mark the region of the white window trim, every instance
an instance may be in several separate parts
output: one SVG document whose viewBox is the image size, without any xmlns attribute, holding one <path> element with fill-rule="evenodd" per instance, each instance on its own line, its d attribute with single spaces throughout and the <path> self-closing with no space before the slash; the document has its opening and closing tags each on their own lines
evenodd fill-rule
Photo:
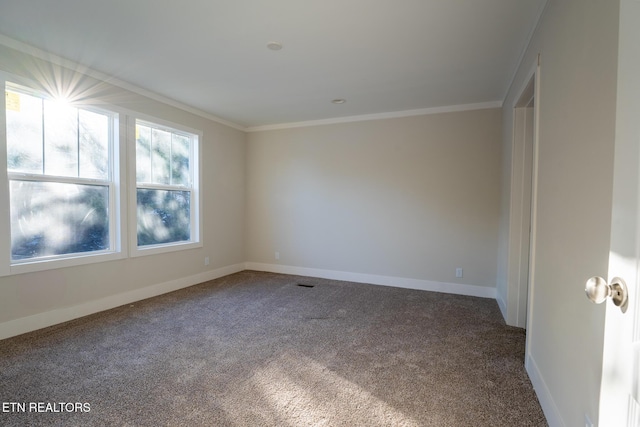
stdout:
<svg viewBox="0 0 640 427">
<path fill-rule="evenodd" d="M 6 276 L 12 273 L 10 264 L 11 254 L 11 245 L 10 238 L 11 234 L 9 196 L 9 183 L 7 171 L 7 146 L 6 123 L 6 100 L 0 107 L 0 165 L 4 165 L 0 169 L 0 201 L 2 201 L 0 211 L 0 235 L 8 237 L 0 241 L 0 276 Z M 4 73 L 0 73 L 0 82 L 4 92 L 6 89 L 6 82 L 11 76 Z"/>
<path fill-rule="evenodd" d="M 114 161 L 111 186 L 116 190 L 110 192 L 110 204 L 113 208 L 110 231 L 114 250 L 75 254 L 11 262 L 11 233 L 9 195 L 9 174 L 7 170 L 6 105 L 3 101 L 0 111 L 0 181 L 0 235 L 8 237 L 0 242 L 0 277 L 111 261 L 134 257 L 186 250 L 203 247 L 203 229 L 202 168 L 203 132 L 198 130 L 99 101 L 94 104 L 86 103 L 79 107 L 108 113 L 113 115 L 113 141 L 110 153 Z M 136 119 L 184 132 L 196 135 L 198 139 L 192 148 L 193 185 L 194 201 L 196 206 L 191 208 L 192 240 L 188 242 L 181 242 L 141 247 L 137 247 L 136 188 L 136 149 L 135 129 Z M 8 82 L 32 89 L 35 94 L 42 93 L 41 86 L 32 80 L 0 70 L 0 85 L 5 89 Z M 12 177 L 22 174 L 11 173 Z"/>
<path fill-rule="evenodd" d="M 202 157 L 200 153 L 202 149 L 203 134 L 201 131 L 154 117 L 142 114 L 133 113 L 127 117 L 127 144 L 129 176 L 128 187 L 130 189 L 128 198 L 129 226 L 129 253 L 131 257 L 137 257 L 198 248 L 203 247 L 202 224 L 203 219 L 201 190 L 202 180 Z M 190 165 L 193 169 L 192 174 L 194 178 L 191 190 L 194 194 L 193 201 L 196 205 L 191 207 L 191 222 L 192 226 L 191 241 L 170 243 L 140 247 L 137 243 L 137 200 L 136 157 L 136 141 L 135 128 L 138 120 L 151 124 L 195 135 L 197 139 L 191 148 L 193 161 Z M 164 186 L 152 185 L 145 185 L 145 187 L 154 187 L 161 188 Z"/>
<path fill-rule="evenodd" d="M 11 234 L 9 194 L 9 175 L 7 167 L 6 105 L 3 101 L 0 110 L 0 174 L 0 199 L 3 207 L 0 211 L 0 225 L 3 235 L 9 237 L 0 241 L 0 276 L 6 276 L 110 261 L 127 258 L 127 247 L 123 244 L 126 235 L 125 206 L 121 201 L 125 200 L 126 190 L 122 184 L 126 182 L 126 150 L 122 149 L 124 135 L 126 130 L 122 111 L 116 107 L 100 103 L 99 105 L 83 104 L 81 108 L 109 113 L 113 117 L 112 134 L 112 141 L 110 154 L 113 160 L 111 173 L 110 194 L 110 238 L 113 243 L 112 250 L 55 256 L 15 262 L 11 262 Z M 41 95 L 42 91 L 34 88 L 41 86 L 31 80 L 0 71 L 0 84 L 5 92 L 8 83 L 23 86 Z M 10 173 L 13 177 L 21 174 Z"/>
</svg>

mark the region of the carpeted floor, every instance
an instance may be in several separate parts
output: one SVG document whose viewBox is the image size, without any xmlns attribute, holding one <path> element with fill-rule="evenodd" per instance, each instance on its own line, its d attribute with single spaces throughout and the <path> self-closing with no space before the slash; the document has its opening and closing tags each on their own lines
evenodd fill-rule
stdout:
<svg viewBox="0 0 640 427">
<path fill-rule="evenodd" d="M 523 364 L 525 331 L 505 325 L 495 300 L 294 276 L 246 271 L 234 275 L 13 338 L 0 341 L 0 425 L 202 426 L 547 426 Z"/>
</svg>

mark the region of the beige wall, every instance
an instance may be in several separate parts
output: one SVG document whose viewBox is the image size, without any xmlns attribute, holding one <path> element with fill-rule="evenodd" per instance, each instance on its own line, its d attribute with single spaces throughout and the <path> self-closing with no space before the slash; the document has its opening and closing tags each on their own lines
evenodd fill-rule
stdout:
<svg viewBox="0 0 640 427">
<path fill-rule="evenodd" d="M 464 284 L 495 288 L 499 198 L 501 109 L 480 110 L 249 133 L 247 150 L 247 212 L 246 216 L 247 260 L 253 262 Z M 455 279 L 455 267 L 464 268 L 464 278 Z M 280 252 L 280 259 L 275 261 L 275 251 Z"/>
<path fill-rule="evenodd" d="M 244 262 L 244 237 L 245 133 L 173 107 L 89 78 L 0 46 L 0 70 L 38 81 L 54 81 L 56 76 L 66 81 L 76 81 L 80 92 L 86 90 L 92 96 L 110 104 L 203 131 L 202 158 L 203 247 L 190 250 L 59 269 L 4 277 L 0 277 L 0 325 L 20 324 L 20 319 L 30 318 L 23 321 L 38 326 L 47 321 L 47 316 L 54 322 L 74 313 L 73 307 L 78 307 L 77 315 L 103 308 L 114 301 L 123 301 L 117 298 L 108 298 L 128 293 L 132 296 L 144 297 L 144 292 L 134 293 L 150 286 L 175 281 L 178 285 L 189 277 L 205 277 L 217 269 Z M 210 257 L 210 266 L 204 266 L 204 256 Z M 1 333 L 10 333 L 11 326 L 7 326 Z M 9 239 L 9 235 L 0 235 L 0 239 Z"/>
<path fill-rule="evenodd" d="M 500 264 L 498 283 L 499 298 L 507 299 L 509 268 L 509 252 L 514 250 L 509 241 L 510 214 L 513 209 L 510 198 L 513 172 L 511 168 L 513 121 L 513 104 L 540 52 L 539 121 L 537 199 L 532 294 L 528 327 L 527 367 L 550 424 L 572 426 L 584 425 L 585 413 L 593 420 L 598 420 L 598 402 L 602 369 L 604 308 L 590 303 L 584 295 L 585 280 L 594 275 L 607 276 L 611 215 L 615 114 L 618 19 L 618 1 L 550 0 L 504 105 L 503 118 L 503 200 L 501 214 Z"/>
</svg>

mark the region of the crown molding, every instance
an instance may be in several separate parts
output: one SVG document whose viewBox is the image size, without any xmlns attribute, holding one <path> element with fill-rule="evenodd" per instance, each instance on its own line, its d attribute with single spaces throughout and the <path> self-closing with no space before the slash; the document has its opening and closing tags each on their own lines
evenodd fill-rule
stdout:
<svg viewBox="0 0 640 427">
<path fill-rule="evenodd" d="M 467 104 L 419 109 L 361 115 L 306 121 L 279 124 L 258 126 L 244 128 L 246 132 L 255 132 L 305 127 L 335 124 L 398 118 L 454 112 L 458 112 L 483 109 L 502 108 L 503 101 L 490 101 L 490 102 Z"/>
<path fill-rule="evenodd" d="M 87 76 L 100 80 L 129 91 L 193 114 L 198 116 L 224 125 L 242 131 L 246 131 L 245 127 L 170 98 L 164 96 L 119 79 L 70 60 L 25 43 L 0 34 L 0 44 L 17 51 L 48 62 L 58 66 L 70 69 Z"/>
<path fill-rule="evenodd" d="M 178 101 L 137 86 L 104 73 L 30 45 L 0 34 L 0 44 L 17 51 L 62 67 L 67 68 L 88 76 L 108 83 L 137 94 L 174 107 L 201 117 L 244 132 L 255 132 L 286 129 L 345 123 L 368 121 L 455 112 L 484 109 L 501 108 L 504 101 L 497 101 L 436 107 L 361 115 L 295 122 L 245 127 L 239 124 L 219 117 Z"/>
</svg>

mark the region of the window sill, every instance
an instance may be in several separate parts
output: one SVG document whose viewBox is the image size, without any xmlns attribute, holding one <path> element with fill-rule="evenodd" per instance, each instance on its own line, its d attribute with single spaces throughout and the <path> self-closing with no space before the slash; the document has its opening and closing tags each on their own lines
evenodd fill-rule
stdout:
<svg viewBox="0 0 640 427">
<path fill-rule="evenodd" d="M 77 266 L 105 262 L 117 260 L 126 258 L 126 254 L 119 252 L 104 252 L 99 254 L 90 254 L 84 255 L 80 254 L 69 257 L 53 259 L 40 259 L 31 261 L 27 261 L 10 265 L 5 275 L 15 275 L 34 272 Z"/>
<path fill-rule="evenodd" d="M 203 247 L 202 242 L 181 242 L 177 243 L 157 245 L 151 245 L 143 247 L 138 247 L 131 250 L 130 256 L 134 257 L 152 255 L 171 252 L 193 249 Z"/>
</svg>

